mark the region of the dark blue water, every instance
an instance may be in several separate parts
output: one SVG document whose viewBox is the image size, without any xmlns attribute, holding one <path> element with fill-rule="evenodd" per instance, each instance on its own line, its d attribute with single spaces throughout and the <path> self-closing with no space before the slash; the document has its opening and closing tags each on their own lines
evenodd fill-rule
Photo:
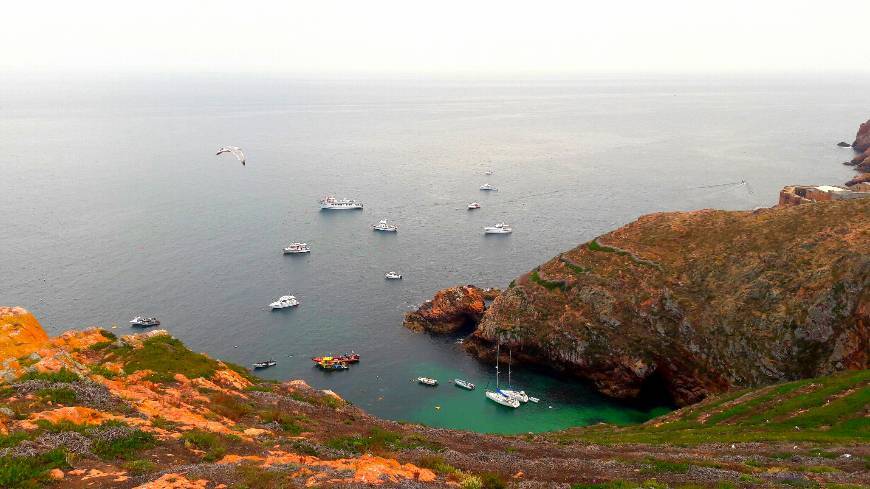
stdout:
<svg viewBox="0 0 870 489">
<path fill-rule="evenodd" d="M 127 320 L 138 314 L 157 315 L 164 326 L 194 349 L 243 364 L 273 356 L 280 364 L 262 375 L 275 379 L 303 378 L 315 386 L 333 389 L 375 415 L 485 431 L 534 431 L 599 421 L 637 422 L 658 411 L 615 404 L 592 393 L 587 387 L 526 371 L 514 371 L 513 383 L 545 399 L 539 406 L 509 412 L 483 400 L 482 391 L 467 393 L 445 384 L 454 375 L 486 385 L 493 369 L 465 355 L 450 338 L 432 338 L 402 329 L 402 315 L 441 288 L 462 283 L 498 287 L 557 253 L 649 212 L 709 207 L 744 209 L 774 204 L 781 186 L 794 183 L 843 183 L 853 172 L 839 164 L 850 155 L 834 143 L 850 139 L 870 104 L 867 80 L 785 79 L 750 80 L 602 79 L 552 82 L 320 81 L 190 78 L 86 80 L 0 79 L 0 277 L 0 303 L 30 308 L 51 333 L 97 324 L 128 332 Z M 346 372 L 328 374 L 312 369 L 310 355 L 354 349 L 363 355 L 362 363 Z M 321 212 L 316 201 L 326 193 L 364 200 L 363 212 Z M 247 167 L 214 152 L 226 143 L 242 146 L 248 154 Z M 272 312 L 265 305 L 288 292 L 303 302 L 298 309 Z M 481 227 L 505 220 L 515 227 L 511 236 L 483 237 Z M 294 240 L 312 244 L 311 256 L 282 256 L 281 247 Z M 386 217 L 401 225 L 398 235 L 374 234 L 368 226 Z M 419 375 L 438 375 L 445 385 L 427 390 L 408 381 Z M 403 281 L 384 281 L 384 270 L 402 271 Z M 482 193 L 477 187 L 488 180 L 502 191 Z M 483 209 L 468 213 L 466 203 L 479 200 Z M 749 186 L 704 187 L 745 180 Z"/>
</svg>

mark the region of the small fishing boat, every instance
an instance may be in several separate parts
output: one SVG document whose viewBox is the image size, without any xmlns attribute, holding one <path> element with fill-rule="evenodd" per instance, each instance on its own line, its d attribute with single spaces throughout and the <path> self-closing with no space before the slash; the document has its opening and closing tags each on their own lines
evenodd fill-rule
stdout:
<svg viewBox="0 0 870 489">
<path fill-rule="evenodd" d="M 349 367 L 347 363 L 343 361 L 340 361 L 333 357 L 322 357 L 320 361 L 316 362 L 316 366 L 324 370 L 330 371 L 341 370 L 347 370 Z"/>
<path fill-rule="evenodd" d="M 530 402 L 537 403 L 539 403 L 540 399 L 535 397 L 529 396 L 528 398 Z"/>
<path fill-rule="evenodd" d="M 473 202 L 468 204 L 468 208 L 469 210 L 480 209 L 481 207 L 480 203 L 476 202 Z"/>
<path fill-rule="evenodd" d="M 312 361 L 315 363 L 319 363 L 325 359 L 328 361 L 335 361 L 347 363 L 358 363 L 360 360 L 360 355 L 354 352 L 349 353 L 345 353 L 341 355 L 327 356 L 316 357 L 312 357 Z"/>
<path fill-rule="evenodd" d="M 485 191 L 498 191 L 498 188 L 488 183 L 485 183 L 479 187 L 480 190 Z"/>
<path fill-rule="evenodd" d="M 255 370 L 258 369 L 263 369 L 271 367 L 277 365 L 277 362 L 271 359 L 267 361 L 256 362 L 252 364 L 252 365 Z"/>
<path fill-rule="evenodd" d="M 490 169 L 490 170 L 485 171 L 484 174 L 488 176 L 492 175 L 493 174 L 493 170 Z"/>
<path fill-rule="evenodd" d="M 287 247 L 283 248 L 283 254 L 296 254 L 309 253 L 311 250 L 310 245 L 303 243 L 295 242 L 288 245 Z"/>
<path fill-rule="evenodd" d="M 402 275 L 399 273 L 394 271 L 390 271 L 385 273 L 385 278 L 389 280 L 397 280 L 402 279 Z"/>
<path fill-rule="evenodd" d="M 376 224 L 371 226 L 374 231 L 387 232 L 397 232 L 398 226 L 394 224 L 389 223 L 386 219 L 382 219 Z"/>
<path fill-rule="evenodd" d="M 472 383 L 461 379 L 454 379 L 454 384 L 459 387 L 461 387 L 468 390 L 474 390 L 476 386 Z"/>
<path fill-rule="evenodd" d="M 418 383 L 429 386 L 437 386 L 438 382 L 436 379 L 424 377 L 419 377 L 416 379 Z"/>
<path fill-rule="evenodd" d="M 131 325 L 137 327 L 147 327 L 156 326 L 160 325 L 160 321 L 154 317 L 146 317 L 138 316 L 130 321 Z"/>
<path fill-rule="evenodd" d="M 270 308 L 274 310 L 298 306 L 300 302 L 292 295 L 286 295 L 281 297 L 277 300 L 269 304 Z"/>
</svg>

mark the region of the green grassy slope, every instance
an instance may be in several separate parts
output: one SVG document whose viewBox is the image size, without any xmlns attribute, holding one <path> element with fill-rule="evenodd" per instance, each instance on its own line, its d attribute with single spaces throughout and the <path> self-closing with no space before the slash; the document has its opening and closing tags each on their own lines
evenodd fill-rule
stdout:
<svg viewBox="0 0 870 489">
<path fill-rule="evenodd" d="M 653 420 L 643 425 L 620 427 L 602 425 L 565 431 L 551 435 L 554 439 L 565 442 L 577 440 L 598 443 L 652 443 L 694 444 L 710 442 L 750 442 L 755 441 L 833 443 L 870 443 L 870 370 L 843 372 L 828 376 L 801 380 L 754 389 L 746 389 L 724 394 Z"/>
</svg>

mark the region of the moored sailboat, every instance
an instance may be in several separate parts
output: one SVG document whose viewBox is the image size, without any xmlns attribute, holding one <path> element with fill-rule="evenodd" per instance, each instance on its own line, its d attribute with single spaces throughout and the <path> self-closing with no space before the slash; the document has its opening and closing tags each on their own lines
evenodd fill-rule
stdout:
<svg viewBox="0 0 870 489">
<path fill-rule="evenodd" d="M 518 408 L 521 402 L 505 394 L 499 390 L 499 370 L 498 363 L 500 351 L 500 342 L 497 346 L 496 365 L 496 391 L 488 390 L 485 391 L 485 396 L 489 399 L 501 405 L 512 408 Z"/>
</svg>

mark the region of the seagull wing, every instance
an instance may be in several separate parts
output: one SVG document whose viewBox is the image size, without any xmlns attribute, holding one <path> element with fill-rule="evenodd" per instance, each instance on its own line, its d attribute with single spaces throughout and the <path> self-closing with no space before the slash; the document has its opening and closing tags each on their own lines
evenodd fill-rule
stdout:
<svg viewBox="0 0 870 489">
<path fill-rule="evenodd" d="M 246 160 L 245 155 L 241 148 L 234 146 L 225 146 L 220 148 L 216 155 L 219 155 L 225 153 L 232 153 L 244 166 Z"/>
</svg>

